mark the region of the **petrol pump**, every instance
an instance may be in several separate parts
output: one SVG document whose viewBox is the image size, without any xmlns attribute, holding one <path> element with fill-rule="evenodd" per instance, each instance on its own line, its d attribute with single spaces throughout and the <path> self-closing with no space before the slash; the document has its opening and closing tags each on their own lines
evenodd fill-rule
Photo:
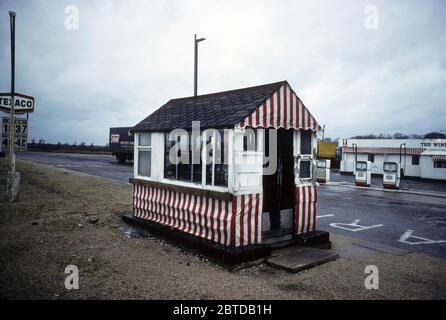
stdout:
<svg viewBox="0 0 446 320">
<path fill-rule="evenodd" d="M 399 148 L 399 162 L 383 162 L 383 184 L 384 188 L 400 189 L 401 176 L 402 178 L 404 175 L 404 170 L 406 163 L 406 144 L 402 143 Z M 404 168 L 400 165 L 402 164 L 403 154 L 404 156 Z"/>
<path fill-rule="evenodd" d="M 383 165 L 383 184 L 384 188 L 398 189 L 400 187 L 401 173 L 401 164 L 396 162 L 384 162 Z"/>
<path fill-rule="evenodd" d="M 321 160 L 317 160 L 317 164 L 316 177 L 317 182 L 326 183 L 324 182 L 330 181 L 330 160 L 327 160 L 323 159 Z"/>
<path fill-rule="evenodd" d="M 355 166 L 355 185 L 360 186 L 370 186 L 371 182 L 371 162 L 369 161 L 356 161 Z"/>
<path fill-rule="evenodd" d="M 354 169 L 353 173 L 355 177 L 355 185 L 360 186 L 370 186 L 371 182 L 371 162 L 369 161 L 358 161 L 357 158 L 357 145 L 353 142 L 352 147 L 354 151 L 355 158 L 354 165 Z"/>
</svg>

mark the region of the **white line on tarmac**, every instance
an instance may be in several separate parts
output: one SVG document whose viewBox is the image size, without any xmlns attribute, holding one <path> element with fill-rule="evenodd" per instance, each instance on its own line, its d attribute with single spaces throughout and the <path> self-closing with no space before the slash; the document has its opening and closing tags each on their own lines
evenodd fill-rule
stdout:
<svg viewBox="0 0 446 320">
<path fill-rule="evenodd" d="M 83 166 L 80 165 L 76 165 L 64 164 L 54 164 L 56 165 L 51 164 L 48 166 L 55 167 L 75 167 L 79 168 Z"/>
<path fill-rule="evenodd" d="M 316 216 L 316 218 L 320 218 L 331 217 L 335 215 L 333 214 L 326 214 L 328 215 L 324 215 Z"/>
<path fill-rule="evenodd" d="M 418 236 L 416 236 L 412 235 L 414 231 L 410 229 L 408 229 L 400 238 L 398 241 L 407 244 L 411 245 L 428 244 L 435 244 L 446 243 L 446 240 L 434 240 Z M 413 238 L 422 241 L 408 241 L 406 240 L 410 238 Z"/>
<path fill-rule="evenodd" d="M 363 226 L 358 224 L 360 221 L 360 219 L 356 219 L 353 223 L 330 223 L 329 226 L 353 232 L 355 232 L 367 230 L 384 226 L 383 224 L 379 224 L 370 226 Z"/>
<path fill-rule="evenodd" d="M 56 167 L 71 168 L 69 167 L 80 168 L 84 167 L 93 168 L 98 168 L 107 167 L 109 166 L 101 165 L 87 165 L 85 166 L 81 165 L 63 164 L 56 164 L 54 165 L 52 164 L 48 165 L 52 167 Z"/>
</svg>

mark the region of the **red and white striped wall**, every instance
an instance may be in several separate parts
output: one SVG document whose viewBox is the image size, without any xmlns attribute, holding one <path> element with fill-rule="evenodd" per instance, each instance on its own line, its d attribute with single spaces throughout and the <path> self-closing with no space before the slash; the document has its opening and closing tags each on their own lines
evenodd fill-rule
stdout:
<svg viewBox="0 0 446 320">
<path fill-rule="evenodd" d="M 317 199 L 317 185 L 306 185 L 304 186 L 296 186 L 296 196 L 295 219 L 295 234 L 300 234 L 316 230 Z"/>
<path fill-rule="evenodd" d="M 247 195 L 234 196 L 232 200 L 232 221 L 231 219 L 232 226 L 231 231 L 232 229 L 231 239 L 233 239 L 235 246 L 240 246 L 254 244 L 259 244 L 263 241 L 261 237 L 262 227 L 263 194 L 245 194 Z"/>
<path fill-rule="evenodd" d="M 146 186 L 133 183 L 133 191 L 132 204 L 134 216 L 143 219 L 153 221 L 205 239 L 229 246 L 230 245 L 241 246 L 261 243 L 262 210 L 263 198 L 262 194 L 255 194 L 235 196 L 229 201 Z"/>
<path fill-rule="evenodd" d="M 321 127 L 289 85 L 284 85 L 262 103 L 256 110 L 243 120 L 238 126 L 242 128 L 246 126 L 252 127 L 273 128 L 283 128 L 287 129 L 291 128 L 308 130 L 309 129 L 314 131 L 322 129 Z"/>
</svg>

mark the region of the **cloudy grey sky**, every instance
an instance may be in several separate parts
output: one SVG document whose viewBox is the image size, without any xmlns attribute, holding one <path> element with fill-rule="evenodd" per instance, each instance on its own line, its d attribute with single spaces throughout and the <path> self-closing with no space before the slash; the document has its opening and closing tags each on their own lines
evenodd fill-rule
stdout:
<svg viewBox="0 0 446 320">
<path fill-rule="evenodd" d="M 146 0 L 110 1 L 106 0 L 88 1 L 21 0 L 0 2 L 0 92 L 10 91 L 9 10 L 17 11 L 16 42 L 16 90 L 36 97 L 36 111 L 30 115 L 29 138 L 44 139 L 50 142 L 79 142 L 106 144 L 110 126 L 133 126 L 171 98 L 190 96 L 193 92 L 193 34 L 208 38 L 200 44 L 199 93 L 208 93 L 278 81 L 287 80 L 320 123 L 326 125 L 326 135 L 334 138 L 370 133 L 423 133 L 434 130 L 446 130 L 446 1 L 440 1 L 228 1 L 162 1 Z M 79 29 L 70 31 L 65 28 L 65 7 L 74 4 L 79 8 Z M 364 12 L 369 4 L 377 7 L 379 15 L 378 29 L 366 29 L 365 21 L 371 14 Z"/>
</svg>

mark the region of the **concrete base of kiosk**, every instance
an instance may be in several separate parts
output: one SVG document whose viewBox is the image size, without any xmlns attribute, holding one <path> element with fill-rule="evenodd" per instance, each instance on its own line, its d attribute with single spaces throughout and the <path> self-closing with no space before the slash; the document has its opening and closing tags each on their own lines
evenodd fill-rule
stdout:
<svg viewBox="0 0 446 320">
<path fill-rule="evenodd" d="M 336 260 L 339 256 L 331 251 L 308 247 L 295 247 L 283 250 L 265 261 L 272 266 L 278 268 L 294 273 L 317 266 L 330 261 Z"/>
<path fill-rule="evenodd" d="M 128 224 L 143 229 L 161 238 L 171 241 L 180 246 L 186 247 L 209 257 L 217 262 L 227 266 L 235 266 L 244 263 L 270 257 L 272 253 L 283 248 L 300 247 L 316 247 L 326 249 L 332 248 L 329 239 L 329 233 L 324 231 L 314 231 L 299 235 L 292 240 L 274 244 L 262 245 L 251 245 L 239 247 L 222 245 L 206 239 L 200 238 L 173 228 L 154 222 L 134 217 L 132 213 L 127 213 L 122 218 Z"/>
</svg>

